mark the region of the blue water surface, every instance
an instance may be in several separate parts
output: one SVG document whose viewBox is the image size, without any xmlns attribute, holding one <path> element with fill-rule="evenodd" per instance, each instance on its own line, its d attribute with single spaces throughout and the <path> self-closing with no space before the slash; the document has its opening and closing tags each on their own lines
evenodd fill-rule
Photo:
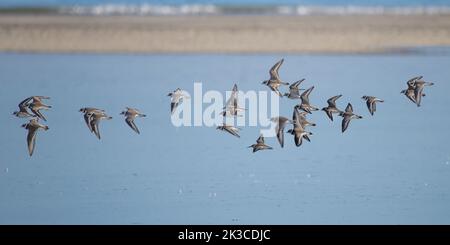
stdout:
<svg viewBox="0 0 450 245">
<path fill-rule="evenodd" d="M 450 116 L 448 112 L 450 84 L 450 55 L 341 55 L 173 55 L 20 54 L 1 53 L 0 58 L 1 89 L 0 97 L 0 224 L 450 224 Z M 265 142 L 275 150 L 253 153 L 246 147 L 254 143 L 259 133 L 259 127 L 243 127 L 240 139 L 210 127 L 174 127 L 170 120 L 170 101 L 166 94 L 179 86 L 192 94 L 194 82 L 202 82 L 204 90 L 229 90 L 235 82 L 241 90 L 268 90 L 260 82 L 268 77 L 268 69 L 283 56 L 286 60 L 280 70 L 281 78 L 290 82 L 306 77 L 303 87 L 316 86 L 310 97 L 312 104 L 324 108 L 328 97 L 343 94 L 337 105 L 342 109 L 351 101 L 355 112 L 365 118 L 352 121 L 348 130 L 343 135 L 340 131 L 340 118 L 330 121 L 322 110 L 308 117 L 318 125 L 310 130 L 315 134 L 298 149 L 290 135 L 286 135 L 285 147 L 281 149 L 275 138 L 267 138 Z M 53 109 L 45 112 L 50 130 L 38 132 L 36 149 L 32 158 L 27 155 L 26 130 L 19 126 L 27 121 L 11 115 L 20 100 L 31 95 L 48 95 Z M 422 74 L 427 80 L 435 82 L 435 86 L 426 88 L 421 108 L 416 106 L 400 93 L 407 79 Z M 101 141 L 89 132 L 78 109 L 86 105 L 105 109 L 114 119 L 100 123 Z M 142 133 L 138 136 L 127 126 L 119 113 L 126 106 L 139 108 L 148 117 L 135 120 Z M 385 100 L 373 117 L 369 114 L 361 95 L 375 95 Z M 280 101 L 282 115 L 290 116 L 296 101 L 284 99 Z"/>
</svg>

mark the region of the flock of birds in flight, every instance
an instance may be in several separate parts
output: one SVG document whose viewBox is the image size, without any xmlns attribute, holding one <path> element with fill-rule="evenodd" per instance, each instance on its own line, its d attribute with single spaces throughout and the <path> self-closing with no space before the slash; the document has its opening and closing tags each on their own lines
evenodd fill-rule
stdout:
<svg viewBox="0 0 450 245">
<path fill-rule="evenodd" d="M 312 111 L 318 111 L 318 108 L 310 104 L 309 97 L 315 86 L 305 89 L 300 89 L 299 86 L 305 79 L 300 80 L 290 85 L 288 93 L 282 94 L 279 90 L 280 86 L 290 84 L 281 80 L 278 72 L 285 59 L 281 59 L 269 70 L 270 78 L 262 82 L 279 96 L 295 100 L 299 99 L 300 103 L 294 107 L 292 119 L 282 116 L 271 118 L 272 122 L 276 123 L 275 129 L 278 141 L 281 147 L 284 147 L 284 129 L 287 124 L 292 124 L 293 128 L 288 130 L 287 133 L 294 135 L 294 141 L 297 147 L 302 144 L 303 139 L 310 141 L 309 136 L 313 134 L 305 129 L 309 126 L 316 126 L 316 124 L 309 122 L 306 118 L 307 114 L 312 114 Z M 44 96 L 30 96 L 18 104 L 19 110 L 12 114 L 20 118 L 27 118 L 31 117 L 30 121 L 21 126 L 28 130 L 27 141 L 29 155 L 32 156 L 35 146 L 37 132 L 39 129 L 48 130 L 49 127 L 40 123 L 39 118 L 46 122 L 46 119 L 40 110 L 50 110 L 52 107 L 43 103 L 43 101 L 51 98 Z M 352 119 L 360 119 L 363 117 L 354 113 L 351 103 L 348 103 L 344 111 L 337 108 L 336 101 L 342 96 L 341 94 L 332 97 L 327 100 L 328 106 L 321 109 L 323 110 L 332 122 L 334 113 L 342 117 L 342 123 L 341 127 L 342 133 L 348 128 L 349 124 Z M 90 132 L 100 139 L 99 122 L 102 120 L 109 120 L 113 118 L 108 116 L 104 110 L 90 107 L 80 108 L 79 112 L 83 113 L 84 120 Z M 425 95 L 423 92 L 425 86 L 435 85 L 433 83 L 424 81 L 422 76 L 417 76 L 407 81 L 407 89 L 401 91 L 405 96 L 418 106 L 421 104 L 421 100 Z M 236 83 L 233 87 L 232 92 L 221 115 L 224 117 L 236 117 L 247 109 L 238 107 L 238 89 Z M 126 110 L 120 113 L 125 117 L 125 121 L 132 130 L 139 134 L 140 132 L 134 121 L 136 117 L 147 117 L 137 109 L 126 107 Z M 167 95 L 171 97 L 171 113 L 173 114 L 180 103 L 185 99 L 190 98 L 179 87 L 175 90 Z M 370 114 L 374 115 L 376 108 L 376 103 L 385 101 L 374 96 L 361 96 L 365 101 Z M 255 152 L 274 148 L 265 144 L 264 136 L 260 135 L 256 141 L 256 144 L 249 146 Z M 216 128 L 225 131 L 234 136 L 239 137 L 239 128 L 229 124 L 224 123 Z M 302 94 L 299 93 L 304 90 Z"/>
</svg>

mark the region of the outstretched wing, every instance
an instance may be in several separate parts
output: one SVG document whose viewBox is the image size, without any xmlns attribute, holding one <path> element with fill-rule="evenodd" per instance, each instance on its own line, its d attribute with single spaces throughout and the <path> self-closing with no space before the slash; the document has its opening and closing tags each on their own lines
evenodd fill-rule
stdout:
<svg viewBox="0 0 450 245">
<path fill-rule="evenodd" d="M 422 95 L 424 87 L 422 86 L 416 86 L 414 93 L 414 95 L 416 102 L 417 106 L 420 106 Z"/>
<path fill-rule="evenodd" d="M 32 98 L 33 97 L 29 97 L 24 100 L 20 102 L 18 106 L 21 110 L 26 108 L 30 103 L 29 102 Z"/>
<path fill-rule="evenodd" d="M 309 104 L 309 96 L 312 91 L 314 88 L 314 86 L 311 87 L 302 93 L 301 96 L 302 103 Z"/>
<path fill-rule="evenodd" d="M 278 96 L 283 97 L 283 94 L 277 89 L 279 88 L 271 87 L 272 91 L 274 91 Z"/>
<path fill-rule="evenodd" d="M 171 113 L 173 114 L 175 110 L 179 104 L 179 102 L 171 102 Z"/>
<path fill-rule="evenodd" d="M 296 124 L 298 120 L 299 114 L 298 116 L 298 112 L 296 108 L 294 108 L 293 113 L 293 114 L 292 118 L 294 123 Z"/>
<path fill-rule="evenodd" d="M 300 146 L 301 146 L 302 142 L 302 138 L 300 134 L 296 133 L 294 135 L 294 140 L 297 147 Z"/>
<path fill-rule="evenodd" d="M 344 117 L 342 121 L 342 133 L 348 128 L 350 121 L 350 116 L 344 116 Z"/>
<path fill-rule="evenodd" d="M 277 133 L 277 137 L 279 144 L 280 142 L 281 147 L 284 147 L 284 129 L 286 124 L 289 120 L 286 118 L 282 117 L 278 117 L 277 120 L 277 125 L 275 129 Z"/>
<path fill-rule="evenodd" d="M 336 107 L 336 100 L 340 98 L 342 95 L 336 95 L 338 96 L 334 96 L 328 99 L 327 102 L 330 107 Z"/>
<path fill-rule="evenodd" d="M 89 113 L 85 113 L 83 117 L 84 117 L 85 122 L 91 133 L 92 131 L 93 133 L 93 130 L 90 123 L 91 118 L 91 114 Z"/>
<path fill-rule="evenodd" d="M 92 120 L 91 118 L 90 124 L 92 129 L 94 133 L 97 137 L 99 139 L 101 139 L 99 128 L 99 121 L 101 120 L 94 118 Z"/>
<path fill-rule="evenodd" d="M 277 131 L 277 137 L 278 141 L 283 149 L 284 145 L 284 127 L 283 129 L 279 128 Z"/>
<path fill-rule="evenodd" d="M 270 77 L 272 80 L 276 80 L 280 78 L 279 77 L 278 71 L 280 67 L 284 61 L 284 59 L 282 59 L 276 63 L 270 70 Z"/>
<path fill-rule="evenodd" d="M 262 135 L 260 135 L 258 139 L 255 141 L 259 144 L 264 144 L 264 136 Z"/>
<path fill-rule="evenodd" d="M 347 112 L 348 112 L 352 113 L 353 111 L 353 110 L 352 106 L 349 102 L 345 110 Z"/>
<path fill-rule="evenodd" d="M 36 138 L 37 128 L 33 127 L 29 127 L 28 131 L 27 140 L 29 154 L 31 157 L 34 151 Z"/>
<path fill-rule="evenodd" d="M 330 119 L 332 122 L 333 120 L 333 116 L 331 111 L 329 110 L 325 110 L 325 111 L 327 115 Z"/>
<path fill-rule="evenodd" d="M 298 90 L 298 86 L 306 79 L 303 79 L 299 80 L 289 86 L 290 89 L 293 89 Z"/>
<path fill-rule="evenodd" d="M 126 120 L 126 122 L 136 133 L 140 134 L 140 133 L 137 127 L 134 122 L 133 118 L 131 117 L 126 117 L 125 122 Z"/>
<path fill-rule="evenodd" d="M 297 127 L 303 128 L 303 124 L 305 123 L 306 119 L 302 114 L 295 109 L 294 108 L 293 116 L 293 120 L 294 128 Z M 284 126 L 283 127 L 284 129 Z"/>
<path fill-rule="evenodd" d="M 233 128 L 228 127 L 224 127 L 224 128 L 228 133 L 232 134 L 232 135 L 237 137 L 240 138 L 240 135 L 236 132 L 238 131 Z"/>
<path fill-rule="evenodd" d="M 229 99 L 228 100 L 226 106 L 226 108 L 232 108 L 230 107 L 237 108 L 238 106 L 238 101 L 237 94 L 238 92 L 237 85 L 235 84 L 232 90 L 232 92 Z"/>
<path fill-rule="evenodd" d="M 414 91 L 412 90 L 406 90 L 405 94 L 407 98 L 411 100 L 412 102 L 416 104 L 416 100 L 415 98 Z"/>
<path fill-rule="evenodd" d="M 371 115 L 373 115 L 374 111 L 373 107 L 375 102 L 368 99 L 366 102 L 366 104 Z"/>
<path fill-rule="evenodd" d="M 30 109 L 34 115 L 40 118 L 45 121 L 46 121 L 46 118 L 41 114 L 39 110 L 36 110 L 32 108 L 30 108 Z"/>
</svg>

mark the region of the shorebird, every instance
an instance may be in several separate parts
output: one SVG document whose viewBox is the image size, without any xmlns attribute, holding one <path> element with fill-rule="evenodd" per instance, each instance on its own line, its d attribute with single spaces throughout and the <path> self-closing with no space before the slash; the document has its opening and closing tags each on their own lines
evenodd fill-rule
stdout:
<svg viewBox="0 0 450 245">
<path fill-rule="evenodd" d="M 220 114 L 223 116 L 241 116 L 237 114 L 239 111 L 243 111 L 246 109 L 238 107 L 238 89 L 236 83 L 233 87 L 232 92 L 229 99 L 228 100 L 226 105 L 223 109 L 225 110 Z"/>
<path fill-rule="evenodd" d="M 320 110 L 314 106 L 311 105 L 309 101 L 309 96 L 312 91 L 314 88 L 314 86 L 312 86 L 301 94 L 301 103 L 300 105 L 296 105 L 295 109 L 300 109 L 310 114 L 312 114 L 311 111 L 315 111 Z"/>
<path fill-rule="evenodd" d="M 416 89 L 416 81 L 420 80 L 424 77 L 422 76 L 418 76 L 408 80 L 407 83 L 408 88 L 405 90 L 403 90 L 399 93 L 405 94 L 405 96 L 417 105 L 417 101 L 415 93 Z M 421 97 L 424 97 L 425 95 L 423 92 Z"/>
<path fill-rule="evenodd" d="M 258 152 L 256 151 L 262 150 L 273 149 L 273 148 L 265 144 L 264 139 L 264 135 L 263 137 L 262 133 L 256 141 L 257 143 L 250 146 L 247 148 L 253 148 L 253 153 Z"/>
<path fill-rule="evenodd" d="M 93 133 L 93 128 L 92 128 L 90 123 L 92 114 L 94 111 L 105 112 L 105 111 L 100 109 L 89 107 L 84 107 L 86 108 L 82 108 L 78 111 L 84 113 L 83 117 L 84 117 L 85 122 L 87 126 L 91 133 L 92 131 Z"/>
<path fill-rule="evenodd" d="M 287 123 L 291 123 L 293 122 L 289 119 L 285 117 L 281 116 L 277 117 L 275 117 L 271 119 L 271 121 L 276 123 L 276 127 L 275 130 L 277 137 L 279 143 L 282 148 L 284 147 L 284 129 Z"/>
<path fill-rule="evenodd" d="M 362 119 L 362 116 L 357 115 L 353 113 L 353 109 L 351 104 L 349 102 L 345 110 L 345 112 L 341 112 L 340 115 L 341 116 L 343 117 L 342 124 L 342 133 L 347 129 L 352 118 L 353 119 Z"/>
<path fill-rule="evenodd" d="M 191 98 L 183 92 L 180 88 L 177 88 L 177 89 L 167 95 L 171 97 L 171 113 L 173 114 L 176 109 L 178 106 L 183 100 L 185 97 L 186 99 Z"/>
<path fill-rule="evenodd" d="M 42 102 L 42 99 L 50 99 L 50 97 L 44 96 L 32 96 L 32 103 L 30 103 L 28 107 L 35 116 L 45 121 L 46 121 L 46 119 L 40 111 L 41 110 L 47 110 L 53 107 L 47 105 Z"/>
<path fill-rule="evenodd" d="M 240 129 L 231 125 L 224 124 L 221 126 L 219 126 L 215 129 L 217 129 L 228 132 L 229 133 L 232 135 L 237 137 L 240 138 L 240 135 L 238 134 L 239 130 Z"/>
<path fill-rule="evenodd" d="M 407 88 L 409 89 L 403 90 L 401 92 L 402 94 L 406 94 L 404 95 L 409 99 L 415 104 L 416 104 L 415 93 L 415 89 L 413 88 L 414 89 Z M 422 96 L 425 96 L 425 94 L 422 94 Z"/>
<path fill-rule="evenodd" d="M 340 98 L 343 95 L 337 95 L 332 97 L 327 100 L 328 106 L 329 107 L 325 107 L 321 109 L 326 112 L 327 116 L 329 117 L 332 122 L 333 120 L 333 113 L 342 113 L 342 111 L 337 108 L 336 104 L 336 100 Z"/>
<path fill-rule="evenodd" d="M 419 79 L 415 81 L 415 87 L 414 94 L 416 101 L 417 106 L 419 107 L 421 102 L 421 99 L 424 94 L 423 95 L 423 90 L 425 86 L 431 86 L 435 84 L 431 82 L 427 82 L 420 79 Z"/>
<path fill-rule="evenodd" d="M 286 93 L 283 95 L 288 97 L 286 98 L 293 99 L 299 99 L 300 97 L 299 91 L 305 89 L 299 89 L 298 86 L 306 79 L 302 79 L 294 83 L 289 86 L 289 93 Z"/>
<path fill-rule="evenodd" d="M 22 127 L 28 130 L 27 139 L 27 141 L 29 154 L 31 157 L 34 151 L 36 140 L 36 136 L 38 129 L 44 129 L 45 131 L 49 129 L 49 127 L 38 122 L 39 119 L 37 118 L 32 118 L 27 124 L 23 124 Z"/>
<path fill-rule="evenodd" d="M 30 114 L 27 109 L 30 104 L 30 100 L 33 98 L 31 97 L 26 98 L 26 99 L 19 103 L 18 108 L 19 106 L 19 111 L 17 111 L 13 112 L 13 116 L 14 114 L 16 117 L 23 118 L 32 117 L 35 115 Z"/>
<path fill-rule="evenodd" d="M 262 84 L 264 84 L 266 85 L 273 91 L 281 97 L 283 97 L 282 93 L 279 91 L 279 87 L 282 85 L 289 85 L 289 83 L 284 82 L 280 79 L 278 71 L 284 60 L 285 59 L 282 59 L 276 63 L 270 70 L 269 72 L 270 76 L 270 79 L 262 82 Z"/>
<path fill-rule="evenodd" d="M 363 96 L 362 99 L 366 101 L 366 104 L 371 115 L 373 116 L 375 111 L 376 111 L 376 102 L 380 102 L 382 103 L 385 101 L 373 96 Z"/>
<path fill-rule="evenodd" d="M 300 125 L 305 129 L 306 127 L 311 126 L 316 126 L 316 124 L 308 121 L 306 118 L 306 115 L 309 113 L 302 111 L 298 111 L 298 110 L 294 108 L 293 119 L 294 124 L 296 120 L 296 118 L 299 118 Z M 305 135 L 302 137 L 308 141 L 310 141 L 309 136 L 307 135 Z"/>
<path fill-rule="evenodd" d="M 309 136 L 310 135 L 313 133 L 305 131 L 304 127 L 302 126 L 303 124 L 302 120 L 303 120 L 302 116 L 300 116 L 300 113 L 295 109 L 294 108 L 293 121 L 293 129 L 289 129 L 287 132 L 293 135 L 294 135 L 294 140 L 297 147 L 299 147 L 302 143 L 302 138 L 304 138 L 309 141 L 310 141 Z"/>
<path fill-rule="evenodd" d="M 113 118 L 109 116 L 104 112 L 95 110 L 90 113 L 91 114 L 89 119 L 90 127 L 95 135 L 96 135 L 98 139 L 101 139 L 99 128 L 99 124 L 100 120 L 110 120 Z"/>
<path fill-rule="evenodd" d="M 135 126 L 134 119 L 137 117 L 146 117 L 146 115 L 139 112 L 137 109 L 126 107 L 126 111 L 122 111 L 120 114 L 125 116 L 125 121 L 136 133 L 140 134 L 140 132 L 136 125 Z"/>
</svg>

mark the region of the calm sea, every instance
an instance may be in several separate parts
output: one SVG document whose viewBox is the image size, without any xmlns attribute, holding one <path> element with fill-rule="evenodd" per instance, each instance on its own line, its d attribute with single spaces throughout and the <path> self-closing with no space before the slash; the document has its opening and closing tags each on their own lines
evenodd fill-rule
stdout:
<svg viewBox="0 0 450 245">
<path fill-rule="evenodd" d="M 14 54 L 2 53 L 0 57 L 1 88 L 0 95 L 0 224 L 450 224 L 450 116 L 448 112 L 450 84 L 450 56 L 439 53 L 430 54 L 354 56 L 297 55 L 122 55 Z M 265 141 L 275 149 L 253 153 L 246 147 L 254 143 L 259 133 L 259 127 L 243 127 L 240 139 L 210 127 L 174 127 L 170 120 L 168 92 L 180 87 L 193 94 L 193 82 L 202 82 L 204 91 L 210 90 L 227 91 L 236 82 L 240 90 L 268 90 L 260 82 L 267 78 L 269 67 L 283 56 L 286 60 L 280 70 L 281 78 L 290 82 L 306 77 L 303 87 L 316 86 L 310 97 L 312 104 L 324 108 L 327 98 L 343 93 L 337 104 L 342 109 L 351 101 L 355 112 L 365 118 L 352 121 L 348 131 L 341 133 L 339 117 L 332 123 L 321 110 L 308 117 L 318 125 L 310 130 L 315 134 L 300 147 L 295 147 L 293 137 L 286 134 L 285 146 L 282 150 L 274 137 Z M 27 155 L 26 132 L 20 125 L 27 121 L 11 116 L 19 101 L 30 95 L 48 95 L 53 109 L 45 112 L 50 130 L 38 132 L 35 152 L 32 158 Z M 418 108 L 400 93 L 407 79 L 422 74 L 427 80 L 435 82 L 435 87 L 426 88 L 422 106 Z M 86 106 L 102 108 L 114 118 L 100 123 L 102 140 L 98 140 L 88 130 L 78 109 Z M 138 136 L 126 125 L 119 113 L 127 106 L 138 108 L 149 116 L 135 121 L 142 133 Z M 379 104 L 375 116 L 369 114 L 361 95 L 374 95 L 384 99 L 385 103 Z M 291 116 L 296 101 L 283 99 L 280 103 L 282 115 Z"/>
</svg>

